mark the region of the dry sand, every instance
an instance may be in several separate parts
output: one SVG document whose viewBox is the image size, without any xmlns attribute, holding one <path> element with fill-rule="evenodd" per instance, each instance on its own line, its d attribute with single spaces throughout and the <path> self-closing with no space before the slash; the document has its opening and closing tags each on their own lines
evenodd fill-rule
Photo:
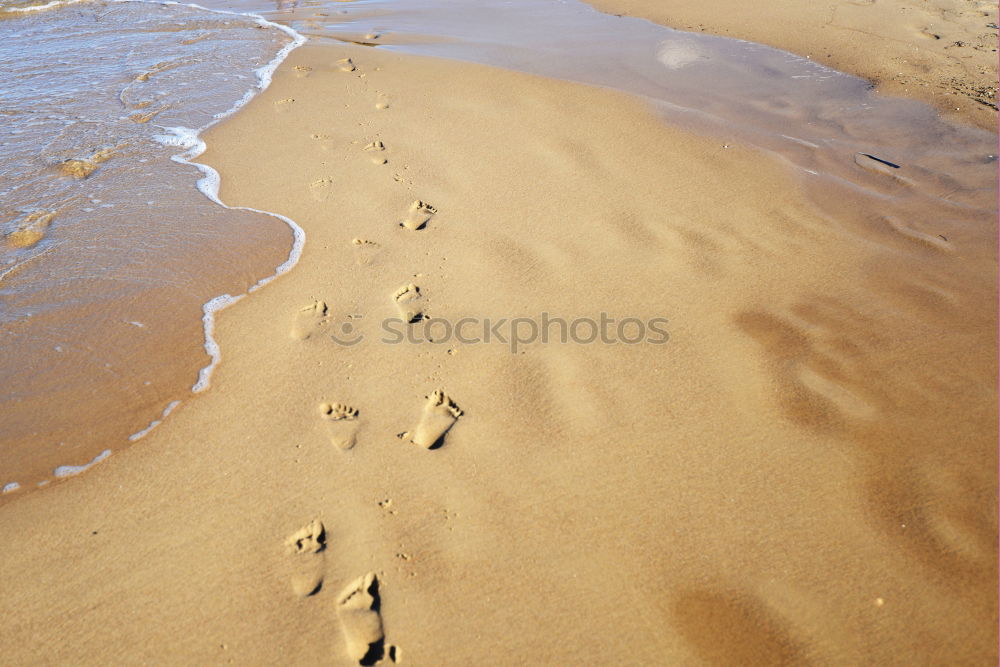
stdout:
<svg viewBox="0 0 1000 667">
<path fill-rule="evenodd" d="M 4 663 L 355 664 L 371 649 L 403 664 L 991 664 L 996 660 L 996 224 L 990 212 L 925 230 L 851 208 L 835 221 L 822 214 L 787 168 L 756 152 L 667 128 L 638 101 L 610 92 L 471 65 L 402 56 L 356 46 L 306 46 L 293 53 L 264 94 L 209 134 L 206 160 L 223 173 L 222 200 L 290 215 L 308 232 L 304 256 L 294 271 L 220 314 L 216 335 L 224 354 L 210 391 L 191 399 L 146 439 L 76 479 L 11 501 L 0 512 Z M 598 315 L 668 318 L 666 345 L 534 344 L 512 353 L 504 344 L 383 344 L 382 319 Z M 337 345 L 347 323 L 366 338 L 354 346 Z"/>
<path fill-rule="evenodd" d="M 589 0 L 590 4 L 608 13 L 645 18 L 676 29 L 705 32 L 766 44 L 809 57 L 815 61 L 872 81 L 882 93 L 917 98 L 934 106 L 947 117 L 995 131 L 997 124 L 997 3 L 987 0 L 832 0 L 820 3 L 810 0 L 771 0 L 750 4 L 740 0 Z"/>
</svg>

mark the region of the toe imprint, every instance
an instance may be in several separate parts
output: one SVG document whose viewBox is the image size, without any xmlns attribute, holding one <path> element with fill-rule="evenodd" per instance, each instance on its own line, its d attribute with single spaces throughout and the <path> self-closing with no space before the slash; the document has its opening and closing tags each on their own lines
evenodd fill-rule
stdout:
<svg viewBox="0 0 1000 667">
<path fill-rule="evenodd" d="M 405 219 L 399 224 L 409 230 L 415 231 L 423 228 L 433 217 L 437 213 L 437 209 L 423 201 L 418 200 L 412 203 Z"/>
<path fill-rule="evenodd" d="M 384 657 L 384 635 L 379 608 L 378 582 L 375 573 L 369 573 L 348 585 L 341 593 L 338 599 L 338 613 L 342 626 L 347 652 L 351 659 L 362 665 L 373 665 Z"/>
<path fill-rule="evenodd" d="M 427 449 L 433 449 L 443 445 L 444 437 L 458 419 L 463 415 L 462 411 L 452 399 L 442 390 L 437 390 L 429 397 L 425 405 L 420 419 L 411 436 L 411 442 Z"/>
</svg>

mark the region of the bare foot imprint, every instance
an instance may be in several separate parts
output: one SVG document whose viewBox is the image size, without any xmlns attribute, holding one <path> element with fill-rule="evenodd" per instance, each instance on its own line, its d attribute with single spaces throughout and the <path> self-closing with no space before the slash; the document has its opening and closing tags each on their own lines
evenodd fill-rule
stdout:
<svg viewBox="0 0 1000 667">
<path fill-rule="evenodd" d="M 297 312 L 290 334 L 293 339 L 300 340 L 305 340 L 309 338 L 321 328 L 327 324 L 328 306 L 324 301 L 318 300 L 308 306 L 304 307 Z"/>
<path fill-rule="evenodd" d="M 375 573 L 369 573 L 348 585 L 341 593 L 338 599 L 337 608 L 345 640 L 347 652 L 351 659 L 362 665 L 373 665 L 384 657 L 384 634 L 379 609 L 378 582 Z"/>
<path fill-rule="evenodd" d="M 352 72 L 356 70 L 356 68 L 351 58 L 344 58 L 336 62 L 337 67 L 342 71 L 347 72 Z"/>
<path fill-rule="evenodd" d="M 385 146 L 383 142 L 379 140 L 376 140 L 366 145 L 363 149 L 363 151 L 371 153 L 370 160 L 371 158 L 372 163 L 381 165 L 389 162 L 382 154 L 385 150 Z"/>
<path fill-rule="evenodd" d="M 358 410 L 348 405 L 323 403 L 320 407 L 321 414 L 328 421 L 328 430 L 332 443 L 342 450 L 350 450 L 356 443 Z"/>
<path fill-rule="evenodd" d="M 314 520 L 285 540 L 285 544 L 295 559 L 294 571 L 291 577 L 291 586 L 294 593 L 299 597 L 308 597 L 318 592 L 322 588 L 324 570 L 323 557 L 320 553 L 325 550 L 326 542 L 325 526 L 319 520 Z"/>
<path fill-rule="evenodd" d="M 432 218 L 437 211 L 437 209 L 425 202 L 417 200 L 410 207 L 406 217 L 399 225 L 409 230 L 418 230 L 423 228 Z"/>
<path fill-rule="evenodd" d="M 334 142 L 334 138 L 330 135 L 321 133 L 310 133 L 310 138 L 319 143 L 319 148 L 323 151 L 329 151 Z"/>
<path fill-rule="evenodd" d="M 427 449 L 432 449 L 442 446 L 445 435 L 463 413 L 454 401 L 442 390 L 436 390 L 428 399 L 419 422 L 412 433 L 411 442 Z"/>
<path fill-rule="evenodd" d="M 333 180 L 332 178 L 321 178 L 312 182 L 309 187 L 310 187 L 311 196 L 317 201 L 326 201 L 330 196 L 332 192 Z"/>
<path fill-rule="evenodd" d="M 380 141 L 373 141 L 362 149 L 364 151 L 371 154 L 371 158 L 372 164 L 386 164 L 390 161 L 382 154 L 385 150 L 385 145 Z"/>
<path fill-rule="evenodd" d="M 407 323 L 417 322 L 423 319 L 424 313 L 420 303 L 423 299 L 419 287 L 411 283 L 398 289 L 394 294 L 393 298 L 396 303 L 401 318 Z"/>
</svg>

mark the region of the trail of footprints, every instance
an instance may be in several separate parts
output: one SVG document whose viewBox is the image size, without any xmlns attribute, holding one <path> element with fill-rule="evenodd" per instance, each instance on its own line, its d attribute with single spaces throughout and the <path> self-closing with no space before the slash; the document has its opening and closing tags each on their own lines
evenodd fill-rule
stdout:
<svg viewBox="0 0 1000 667">
<path fill-rule="evenodd" d="M 401 654 L 397 646 L 386 646 L 380 606 L 379 582 L 375 573 L 370 572 L 349 582 L 336 597 L 335 610 L 343 634 L 344 650 L 351 660 L 361 665 L 373 665 L 387 658 L 392 662 L 400 662 Z M 327 530 L 321 521 L 313 520 L 285 540 L 291 570 L 289 577 L 292 594 L 303 599 L 313 598 L 323 591 L 326 572 Z M 424 449 L 437 449 L 443 445 L 446 435 L 464 413 L 445 391 L 439 389 L 428 395 L 414 427 L 396 435 Z M 357 443 L 361 411 L 347 403 L 324 403 L 319 405 L 319 414 L 330 442 L 340 451 L 352 450 Z M 293 339 L 303 341 L 320 336 L 330 323 L 331 313 L 326 301 L 316 300 L 296 312 L 290 333 Z M 408 323 L 419 322 L 424 316 L 424 297 L 419 286 L 412 283 L 400 287 L 391 296 L 401 318 Z M 408 231 L 424 230 L 438 210 L 427 202 L 415 200 L 398 224 Z M 362 148 L 374 164 L 387 164 L 385 144 L 376 138 Z M 312 197 L 324 202 L 332 193 L 332 179 L 321 178 L 310 185 Z M 344 72 L 354 72 L 357 68 L 350 57 L 335 62 L 336 68 Z M 365 239 L 355 239 L 351 242 L 358 247 L 376 246 L 376 242 Z M 332 137 L 314 133 L 312 138 L 320 141 L 325 150 Z M 276 107 L 286 111 L 295 101 L 290 98 L 276 102 Z M 389 105 L 385 95 L 379 94 L 376 109 L 387 109 Z M 307 77 L 311 70 L 305 67 L 296 67 L 296 76 Z M 377 39 L 379 35 L 367 35 L 371 39 Z"/>
<path fill-rule="evenodd" d="M 361 665 L 374 665 L 387 657 L 395 663 L 400 661 L 401 655 L 399 648 L 395 646 L 386 647 L 380 607 L 379 584 L 376 574 L 369 572 L 347 584 L 336 597 L 335 605 L 336 615 L 341 627 L 345 651 L 351 660 Z M 285 545 L 293 561 L 294 572 L 291 576 L 291 589 L 298 598 L 312 598 L 322 591 L 325 572 L 325 553 L 327 546 L 327 533 L 322 521 L 314 520 L 287 538 Z"/>
</svg>

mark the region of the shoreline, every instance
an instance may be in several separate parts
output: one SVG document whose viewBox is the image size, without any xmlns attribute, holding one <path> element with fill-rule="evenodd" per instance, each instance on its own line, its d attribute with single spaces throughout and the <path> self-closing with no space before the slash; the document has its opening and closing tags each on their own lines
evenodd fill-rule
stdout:
<svg viewBox="0 0 1000 667">
<path fill-rule="evenodd" d="M 475 664 L 494 656 L 535 663 L 636 661 L 908 661 L 929 645 L 959 662 L 995 655 L 995 530 L 995 480 L 981 463 L 995 457 L 995 346 L 988 345 L 995 316 L 993 230 L 948 226 L 949 246 L 929 242 L 937 228 L 888 226 L 866 211 L 846 209 L 837 221 L 823 216 L 787 167 L 755 151 L 669 128 L 643 103 L 622 94 L 492 68 L 348 46 L 307 45 L 292 53 L 266 89 L 239 114 L 208 131 L 203 160 L 221 173 L 220 200 L 288 215 L 310 235 L 296 269 L 219 314 L 215 336 L 226 355 L 208 391 L 187 402 L 145 441 L 74 480 L 0 508 L 0 529 L 30 538 L 0 557 L 12 584 L 0 591 L 0 604 L 19 613 L 8 621 L 12 663 L 70 659 L 199 662 L 351 662 L 351 588 L 375 574 L 384 650 L 412 664 Z M 430 320 L 550 312 L 667 317 L 671 339 L 666 346 L 531 346 L 516 355 L 495 346 L 390 346 L 375 342 L 376 323 L 416 309 Z M 443 388 L 462 410 L 439 447 L 428 451 L 410 441 L 427 421 L 424 396 Z M 349 322 L 367 338 L 353 347 L 330 338 Z M 115 625 L 114 639 L 91 631 Z M 944 457 L 939 443 L 958 434 Z"/>
<path fill-rule="evenodd" d="M 85 457 L 86 461 L 67 461 L 54 451 L 46 451 L 39 457 L 48 463 L 48 475 L 41 475 L 34 469 L 28 474 L 11 474 L 0 481 L 0 502 L 13 500 L 12 494 L 22 495 L 48 485 L 61 479 L 81 474 L 114 453 L 129 447 L 143 438 L 166 419 L 177 405 L 207 388 L 210 376 L 219 359 L 219 352 L 211 336 L 215 313 L 288 271 L 297 260 L 304 242 L 303 231 L 290 219 L 261 210 L 241 209 L 274 217 L 288 226 L 293 239 L 288 257 L 270 276 L 266 276 L 249 285 L 247 292 L 233 296 L 227 293 L 213 296 L 201 305 L 203 340 L 201 345 L 209 359 L 209 364 L 197 370 L 197 380 L 181 394 L 173 382 L 174 391 L 162 393 L 150 412 L 135 407 L 127 416 L 132 423 L 145 421 L 143 426 L 130 433 L 126 430 L 117 441 L 107 442 L 108 432 L 101 432 L 101 438 L 76 446 L 75 455 Z M 306 38 L 290 27 L 267 19 L 258 13 L 209 8 L 194 3 L 168 2 L 214 14 L 241 17 L 253 20 L 258 27 L 271 27 L 288 36 L 291 41 L 280 49 L 269 62 L 254 70 L 255 84 L 227 109 L 215 114 L 209 123 L 196 129 L 185 127 L 164 127 L 154 124 L 164 133 L 150 138 L 158 144 L 183 149 L 169 159 L 175 162 L 193 167 L 201 174 L 194 185 L 199 194 L 223 209 L 238 210 L 224 204 L 217 198 L 218 174 L 194 160 L 206 149 L 201 135 L 216 124 L 232 116 L 268 86 L 273 73 L 293 50 L 305 43 Z M 33 12 L 73 4 L 80 0 L 68 0 L 24 8 L 6 8 L 12 12 Z M 155 5 L 144 0 L 117 0 L 121 2 L 137 2 Z"/>
<path fill-rule="evenodd" d="M 203 389 L 207 384 L 207 376 L 211 371 L 217 362 L 218 353 L 213 351 L 213 347 L 211 343 L 209 331 L 211 324 L 206 318 L 212 319 L 208 313 L 203 318 L 206 337 L 205 348 L 209 355 L 211 360 L 208 366 L 202 369 L 199 373 L 199 377 L 192 390 L 195 394 Z M 643 5 L 641 6 L 633 7 L 634 2 L 630 4 L 626 2 L 621 5 L 622 6 L 615 5 L 615 7 L 605 7 L 604 9 L 610 10 L 615 9 L 628 9 L 637 12 L 633 15 L 639 16 L 643 16 L 652 20 L 658 20 L 663 18 L 654 11 Z M 295 31 L 279 23 L 264 18 L 259 14 L 251 12 L 233 12 L 226 10 L 220 10 L 212 9 L 208 10 L 217 13 L 232 13 L 255 18 L 260 21 L 261 21 L 278 26 L 284 32 L 294 33 Z M 20 479 L 16 480 L 12 479 L 3 487 L 11 490 L 8 492 L 18 491 L 22 493 L 27 490 L 32 490 L 33 484 L 22 484 L 24 480 Z M 231 109 L 222 116 L 230 115 L 241 107 L 249 98 L 244 96 L 243 100 L 239 102 Z M 133 436 L 140 434 L 144 434 L 148 432 L 150 427 L 146 426 L 142 430 L 132 434 L 128 439 L 128 443 L 134 442 Z M 157 417 L 150 415 L 152 420 L 150 424 L 158 424 L 162 422 L 163 416 Z M 978 121 L 970 121 L 966 117 L 963 122 L 969 122 L 980 127 L 983 127 L 982 123 Z M 275 63 L 282 57 L 276 57 L 276 61 L 271 65 L 261 69 L 269 68 L 273 71 Z M 920 99 L 919 95 L 915 96 L 904 92 L 905 96 L 916 99 Z M 205 193 L 209 198 L 219 203 L 211 194 Z M 100 448 L 94 450 L 95 453 L 99 450 L 103 452 L 104 443 Z M 72 466 L 68 466 L 65 462 L 59 466 L 63 468 Z M 185 394 L 183 398 L 185 400 L 189 399 L 191 396 Z M 171 401 L 170 405 L 176 403 L 176 396 L 172 396 L 175 400 Z M 786 46 L 774 44 L 780 48 L 786 48 Z M 299 240 L 295 241 L 296 246 L 301 245 Z M 297 252 L 293 246 L 292 254 L 294 255 Z M 169 412 L 170 408 L 169 405 L 165 410 L 165 412 Z M 37 8 L 31 8 L 21 11 L 29 11 Z M 270 279 L 265 278 L 260 282 L 265 282 Z M 218 298 L 209 301 L 213 304 Z M 294 49 L 298 45 L 289 45 Z M 257 72 L 258 78 L 261 76 L 261 72 Z M 252 291 L 258 286 L 253 286 L 250 291 Z M 119 443 L 123 446 L 129 446 L 124 443 Z M 712 29 L 712 28 L 709 28 L 710 31 L 719 32 Z M 10 488 L 16 483 L 17 487 Z M 183 138 L 179 138 L 178 141 L 183 141 Z M 283 51 L 289 50 L 287 46 Z M 689 29 L 693 26 L 686 26 Z M 161 406 L 156 409 L 159 411 Z M 256 211 L 260 213 L 264 211 Z M 38 480 L 30 480 L 33 482 Z M 7 495 L 5 492 L 3 495 Z"/>
<path fill-rule="evenodd" d="M 822 64 L 867 80 L 882 94 L 921 100 L 938 110 L 947 119 L 997 133 L 997 4 L 967 0 L 934 0 L 917 7 L 903 0 L 837 0 L 821 9 L 801 0 L 773 0 L 755 7 L 753 12 L 740 11 L 744 6 L 737 0 L 728 0 L 708 6 L 695 0 L 672 0 L 668 3 L 651 0 L 585 0 L 600 11 L 619 16 L 637 17 L 680 30 L 708 33 L 771 46 L 813 59 Z"/>
</svg>

